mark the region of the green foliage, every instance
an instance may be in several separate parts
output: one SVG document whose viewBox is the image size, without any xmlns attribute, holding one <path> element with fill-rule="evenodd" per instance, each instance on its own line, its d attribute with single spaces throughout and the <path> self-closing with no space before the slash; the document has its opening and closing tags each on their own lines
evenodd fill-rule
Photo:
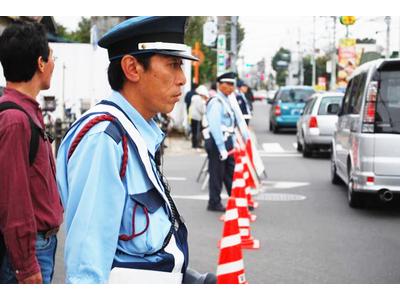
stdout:
<svg viewBox="0 0 400 300">
<path fill-rule="evenodd" d="M 82 17 L 80 22 L 78 24 L 78 29 L 74 31 L 71 32 L 67 30 L 64 26 L 56 23 L 57 27 L 57 35 L 67 40 L 72 42 L 83 43 L 90 43 L 90 35 L 91 23 L 90 18 L 88 18 Z"/>
<path fill-rule="evenodd" d="M 329 83 L 330 78 L 330 73 L 329 75 L 326 71 L 326 64 L 330 59 L 330 57 L 325 55 L 325 56 L 316 57 L 316 82 L 317 80 L 318 77 L 325 77 Z M 312 68 L 311 57 L 310 55 L 303 58 L 304 78 L 304 84 L 312 86 Z M 315 85 L 317 82 L 314 83 L 314 84 Z"/>
<path fill-rule="evenodd" d="M 286 81 L 286 78 L 288 74 L 287 67 L 285 67 L 279 66 L 278 62 L 282 62 L 283 61 L 289 63 L 291 55 L 290 50 L 281 47 L 273 57 L 272 60 L 271 64 L 273 69 L 276 73 L 276 83 L 281 86 L 285 85 Z"/>
<path fill-rule="evenodd" d="M 195 47 L 195 42 L 200 42 L 200 48 L 204 55 L 204 60 L 200 67 L 200 76 L 199 80 L 200 84 L 216 80 L 216 53 L 213 49 L 202 44 L 203 36 L 203 25 L 207 20 L 207 16 L 194 16 L 189 18 L 188 25 L 185 36 L 185 43 L 193 48 Z"/>
<path fill-rule="evenodd" d="M 200 84 L 210 82 L 216 81 L 217 65 L 217 57 L 216 48 L 208 47 L 202 44 L 203 38 L 203 25 L 207 20 L 207 16 L 193 16 L 189 18 L 188 25 L 185 36 L 185 43 L 193 48 L 194 48 L 196 41 L 200 43 L 200 48 L 204 55 L 204 60 L 200 67 Z M 240 48 L 240 43 L 243 41 L 245 34 L 244 28 L 241 27 L 240 23 L 238 23 L 238 35 L 237 42 L 239 46 L 238 53 Z M 230 38 L 228 33 L 227 35 L 227 46 L 229 49 L 230 43 Z M 230 25 L 226 23 L 226 32 L 230 32 Z"/>
</svg>

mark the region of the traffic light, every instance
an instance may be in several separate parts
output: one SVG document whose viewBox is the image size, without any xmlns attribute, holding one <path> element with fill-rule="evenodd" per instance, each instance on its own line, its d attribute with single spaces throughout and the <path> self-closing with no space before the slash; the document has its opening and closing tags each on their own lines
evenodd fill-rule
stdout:
<svg viewBox="0 0 400 300">
<path fill-rule="evenodd" d="M 341 24 L 343 25 L 350 26 L 348 25 L 353 25 L 356 21 L 356 17 L 354 16 L 341 16 L 339 19 Z"/>
</svg>

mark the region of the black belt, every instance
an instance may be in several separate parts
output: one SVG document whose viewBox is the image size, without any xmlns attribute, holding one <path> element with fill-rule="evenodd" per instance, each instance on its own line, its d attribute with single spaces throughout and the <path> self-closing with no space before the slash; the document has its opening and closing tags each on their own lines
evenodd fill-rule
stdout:
<svg viewBox="0 0 400 300">
<path fill-rule="evenodd" d="M 51 237 L 52 236 L 57 234 L 59 230 L 59 227 L 57 227 L 52 229 L 51 229 L 47 231 L 41 231 L 37 233 L 41 235 L 42 235 L 47 239 Z"/>
</svg>

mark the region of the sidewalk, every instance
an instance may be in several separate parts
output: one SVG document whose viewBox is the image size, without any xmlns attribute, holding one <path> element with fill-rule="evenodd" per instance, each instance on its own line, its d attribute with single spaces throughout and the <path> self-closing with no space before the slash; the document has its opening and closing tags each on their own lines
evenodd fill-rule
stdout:
<svg viewBox="0 0 400 300">
<path fill-rule="evenodd" d="M 198 155 L 206 153 L 204 149 L 201 149 L 201 151 L 196 151 L 196 149 L 193 149 L 191 145 L 191 140 L 187 138 L 183 135 L 179 135 L 175 133 L 172 133 L 171 136 L 167 136 L 166 141 L 165 139 L 165 144 L 167 147 L 165 150 L 165 155 L 170 156 L 176 156 L 188 154 L 198 154 Z"/>
</svg>

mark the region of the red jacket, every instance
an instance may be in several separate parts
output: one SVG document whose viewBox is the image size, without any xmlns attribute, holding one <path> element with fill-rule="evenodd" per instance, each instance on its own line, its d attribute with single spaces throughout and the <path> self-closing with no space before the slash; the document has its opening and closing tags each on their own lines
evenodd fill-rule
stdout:
<svg viewBox="0 0 400 300">
<path fill-rule="evenodd" d="M 36 258 L 35 245 L 37 232 L 47 231 L 61 225 L 63 211 L 55 179 L 55 164 L 50 142 L 40 137 L 37 155 L 33 164 L 29 166 L 29 149 L 31 134 L 31 130 L 28 118 L 23 112 L 16 110 L 7 110 L 0 113 L 0 230 L 3 234 L 7 249 L 18 280 L 24 279 L 40 271 L 40 267 Z M 39 127 L 44 128 L 43 117 L 38 102 L 34 99 L 15 90 L 6 88 L 0 102 L 11 101 L 22 107 Z"/>
</svg>

